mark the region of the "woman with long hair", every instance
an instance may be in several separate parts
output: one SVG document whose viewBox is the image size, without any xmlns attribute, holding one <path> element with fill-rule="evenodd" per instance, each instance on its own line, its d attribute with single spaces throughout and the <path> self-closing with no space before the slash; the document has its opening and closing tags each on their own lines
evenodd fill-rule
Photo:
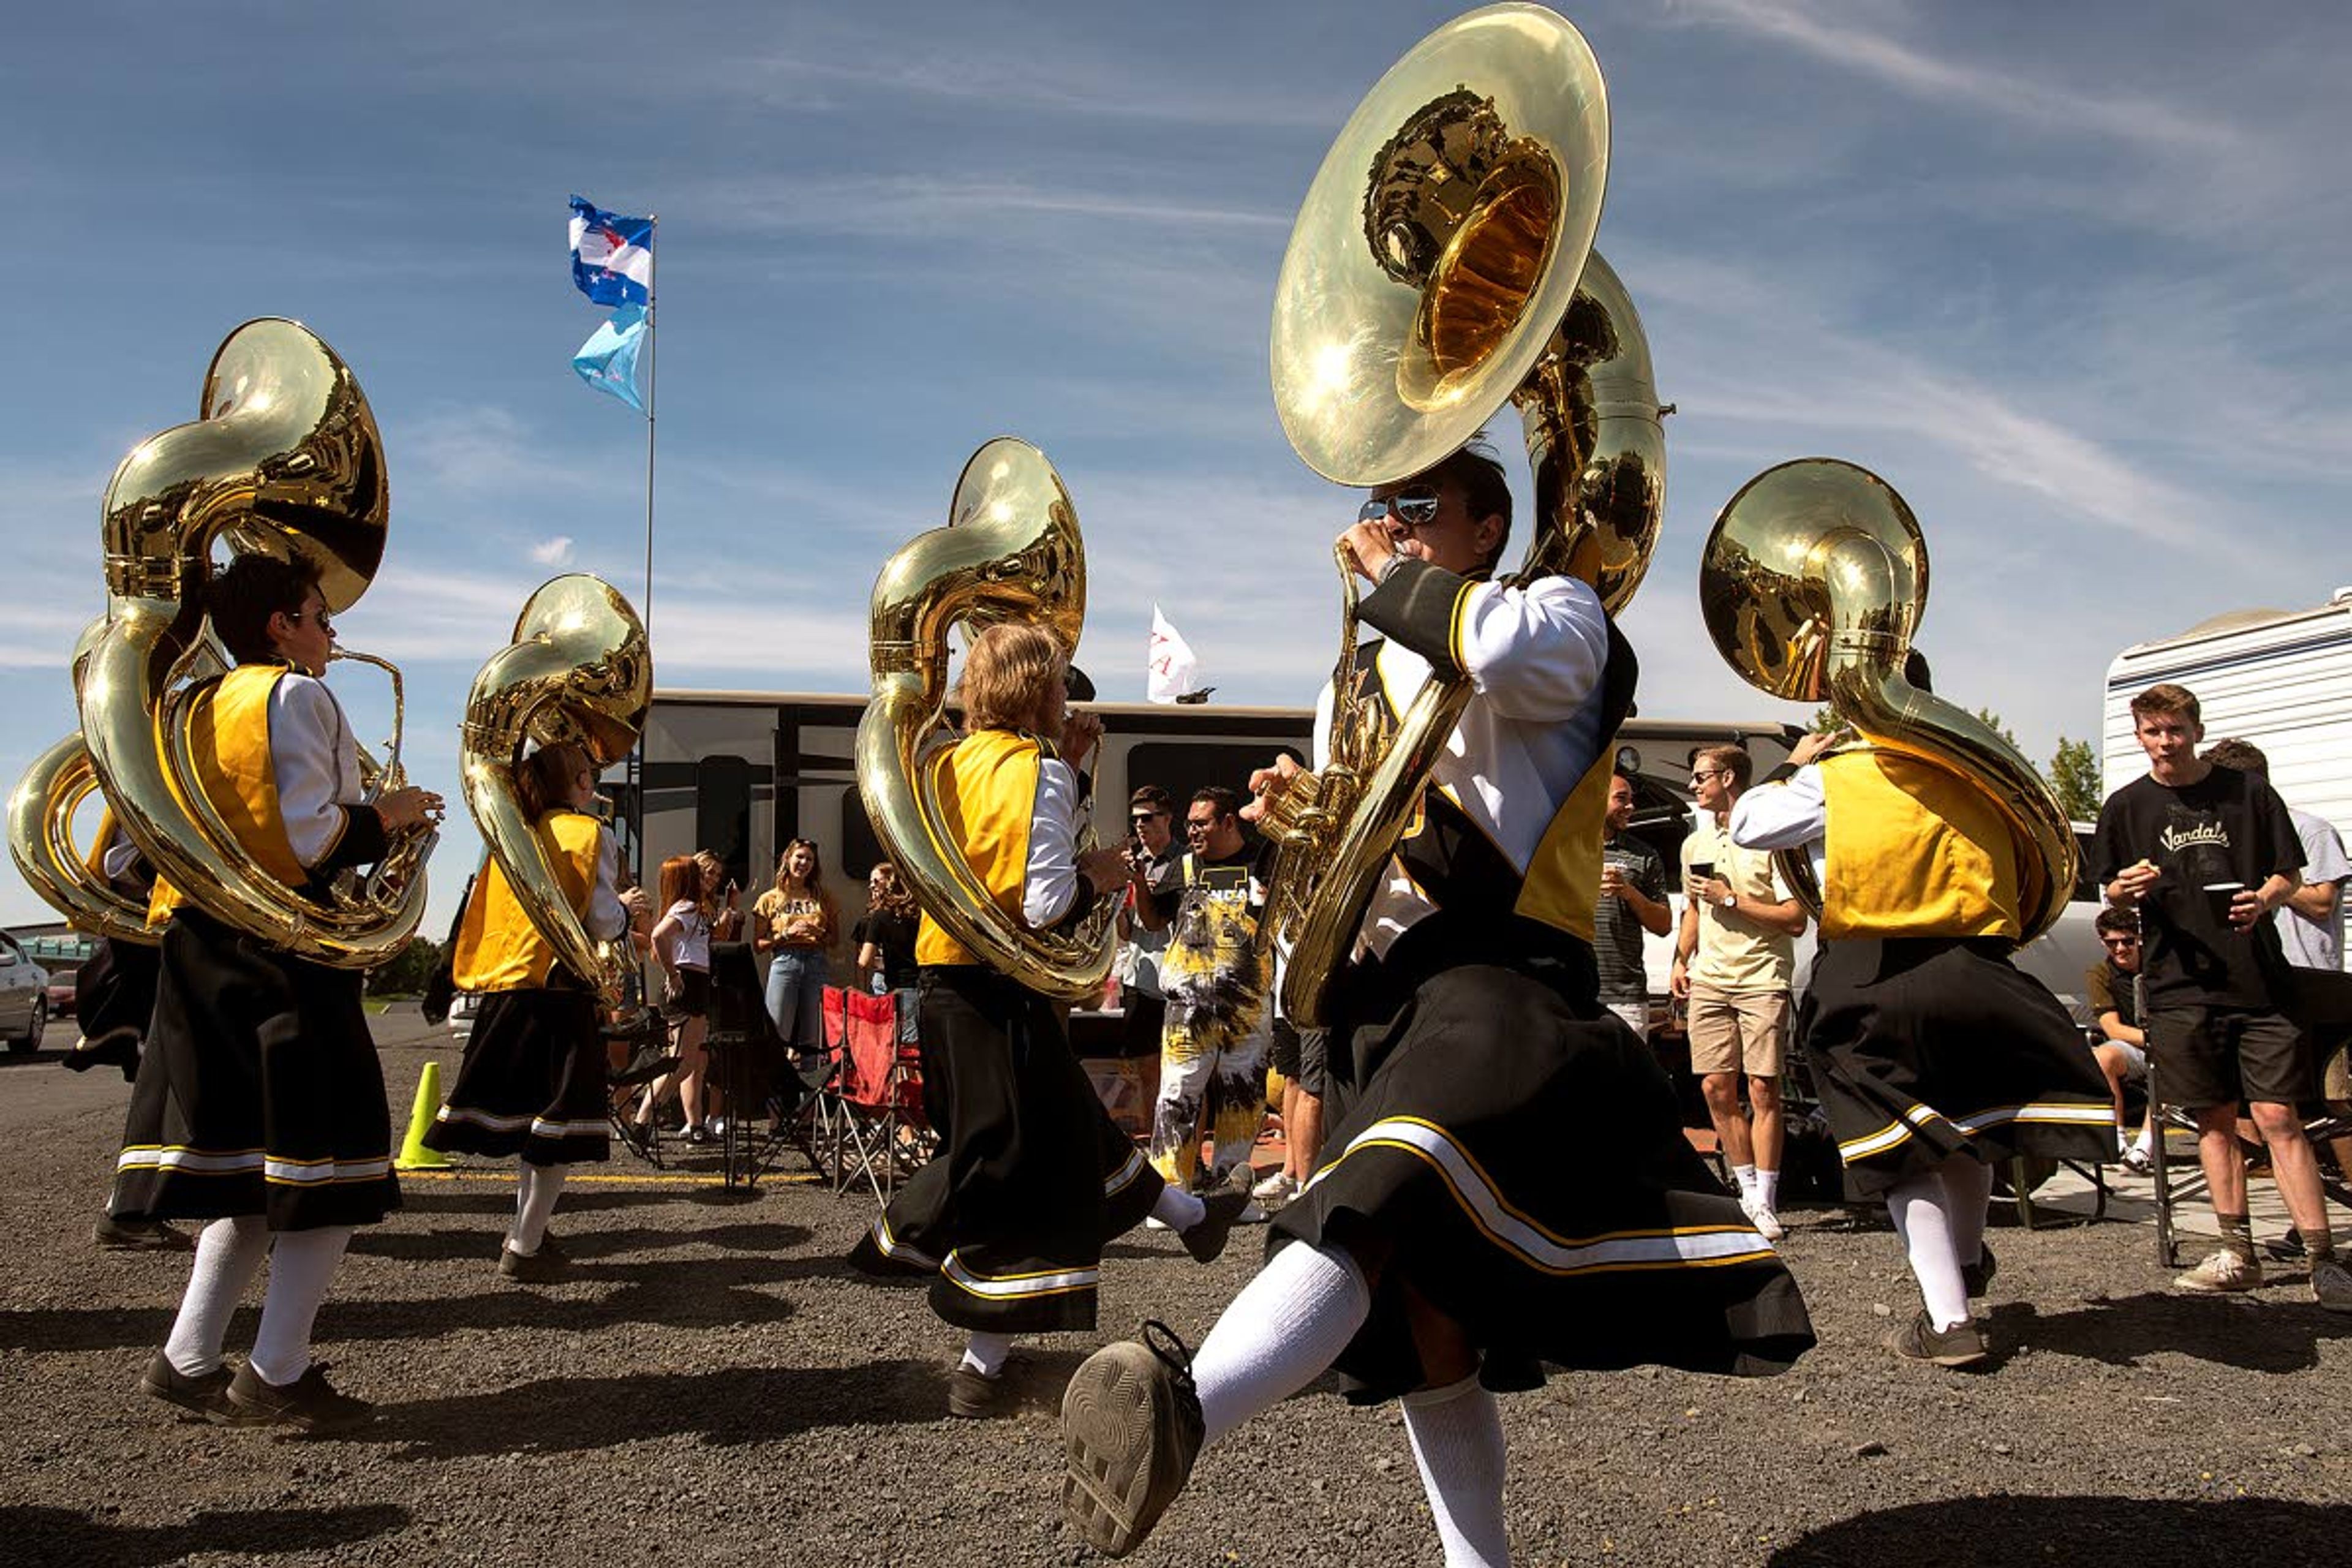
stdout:
<svg viewBox="0 0 2352 1568">
<path fill-rule="evenodd" d="M 913 990 L 917 984 L 918 967 L 915 952 L 919 910 L 911 891 L 903 885 L 892 862 L 878 862 L 868 875 L 868 912 L 853 927 L 852 938 L 856 949 L 855 965 L 859 983 L 877 994 Z"/>
<path fill-rule="evenodd" d="M 689 1144 L 709 1141 L 703 1120 L 702 1087 L 709 1057 L 704 1046 L 709 1016 L 711 921 L 705 906 L 707 873 L 695 856 L 684 854 L 663 861 L 656 888 L 663 910 L 652 931 L 652 951 L 665 978 L 665 1015 L 676 1032 L 677 1068 L 650 1084 L 637 1107 L 632 1124 L 640 1142 L 649 1142 L 654 1134 L 656 1111 L 668 1088 L 677 1085 Z"/>
<path fill-rule="evenodd" d="M 766 977 L 766 1006 L 781 1040 L 793 1052 L 803 1054 L 824 1049 L 822 994 L 828 979 L 829 949 L 838 933 L 838 909 L 823 885 L 820 852 L 814 840 L 795 837 L 779 858 L 773 887 L 761 894 L 752 909 L 752 944 L 755 954 L 772 956 Z"/>
<path fill-rule="evenodd" d="M 607 1158 L 605 1064 L 596 1000 L 590 981 L 560 963 L 495 857 L 474 881 L 457 939 L 452 972 L 457 987 L 481 995 L 455 1084 L 424 1142 L 437 1150 L 518 1159 L 518 1213 L 500 1250 L 499 1273 L 519 1282 L 549 1284 L 564 1277 L 569 1262 L 546 1228 L 571 1164 Z M 610 830 L 591 812 L 596 773 L 579 746 L 557 743 L 534 752 L 515 769 L 516 795 L 572 909 L 592 939 L 616 939 L 647 906 L 642 891 L 618 892 L 618 849 Z"/>
</svg>

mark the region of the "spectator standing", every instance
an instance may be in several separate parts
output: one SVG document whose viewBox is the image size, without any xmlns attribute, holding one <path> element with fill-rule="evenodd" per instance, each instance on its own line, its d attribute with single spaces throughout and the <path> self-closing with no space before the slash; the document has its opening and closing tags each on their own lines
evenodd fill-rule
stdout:
<svg viewBox="0 0 2352 1568">
<path fill-rule="evenodd" d="M 830 894 L 824 888 L 820 851 L 813 839 L 794 838 L 779 858 L 773 886 L 756 900 L 752 912 L 753 952 L 771 956 L 765 988 L 765 1004 L 779 1037 L 797 1056 L 824 1050 L 823 993 L 829 978 L 829 950 L 838 933 L 838 910 Z"/>
<path fill-rule="evenodd" d="M 911 992 L 917 984 L 916 942 L 920 911 L 911 892 L 902 885 L 892 862 L 878 862 L 868 875 L 868 911 L 852 928 L 856 969 L 861 983 L 877 994 Z"/>
<path fill-rule="evenodd" d="M 2287 963 L 2296 970 L 2332 973 L 2343 973 L 2344 885 L 2352 869 L 2338 835 L 2327 820 L 2286 804 L 2305 855 L 2300 885 L 2273 917 Z M 2321 1068 L 2322 1096 L 2340 1116 L 2352 1111 L 2352 1073 L 2347 1073 L 2347 1031 L 2352 1021 L 2335 1016 L 2322 1024 L 2307 1016 L 2301 1020 L 2313 1031 L 2315 1057 Z M 2249 742 L 2229 738 L 2207 749 L 2206 760 L 2217 765 L 2233 767 L 2268 781 L 2267 756 Z M 2352 1178 L 2352 1136 L 2338 1136 L 2329 1144 L 2340 1174 Z"/>
<path fill-rule="evenodd" d="M 710 1003 L 709 966 L 712 930 L 701 893 L 708 874 L 694 856 L 677 856 L 661 863 L 656 889 L 663 910 L 651 932 L 651 950 L 665 981 L 664 1016 L 675 1032 L 676 1068 L 649 1084 L 625 1131 L 640 1148 L 654 1137 L 656 1117 L 664 1094 L 675 1085 L 679 1097 L 688 1142 L 707 1142 L 702 1090 L 709 1056 L 704 1045 Z"/>
<path fill-rule="evenodd" d="M 1121 986 L 1123 1054 L 1129 1056 L 1155 1055 L 1160 1048 L 1165 1014 L 1160 969 L 1171 929 L 1166 924 L 1147 928 L 1134 906 L 1139 893 L 1131 892 L 1129 904 L 1119 913 L 1119 928 L 1124 945 L 1118 960 Z M 1141 888 L 1157 896 L 1177 888 L 1182 852 L 1173 832 L 1174 806 L 1171 795 L 1159 785 L 1144 785 L 1132 792 L 1129 807 L 1129 857 L 1139 872 Z"/>
<path fill-rule="evenodd" d="M 2141 963 L 2137 918 L 2129 910 L 2110 907 L 2102 910 L 2094 922 L 2105 955 L 2085 972 L 2085 994 L 2098 1037 L 2094 1043 L 2094 1055 L 2111 1089 L 2122 1162 L 2127 1169 L 2145 1174 L 2150 1164 L 2151 1121 L 2145 1117 L 2137 1141 L 2125 1142 L 2126 1086 L 2147 1079 L 2146 1035 L 2140 1025 L 2136 989 Z"/>
<path fill-rule="evenodd" d="M 2329 1310 L 2352 1312 L 2352 1280 L 2335 1255 L 2314 1154 L 2295 1110 L 2317 1087 L 2308 1037 L 2280 1011 L 2275 986 L 2285 967 L 2276 926 L 2266 919 L 2298 891 L 2305 856 L 2292 817 L 2263 778 L 2199 757 L 2203 731 L 2198 699 L 2187 688 L 2162 682 L 2130 701 L 2136 733 L 2151 770 L 2107 798 L 2094 840 L 2094 859 L 2110 901 L 2140 911 L 2147 1008 L 2146 1026 L 2166 1096 L 2192 1111 L 2222 1246 L 2174 1282 L 2190 1292 L 2240 1292 L 2261 1285 L 2235 1131 L 2241 1098 L 2271 1152 L 2273 1178 L 2307 1252 L 2315 1297 Z"/>
<path fill-rule="evenodd" d="M 1234 790 L 1212 785 L 1194 794 L 1185 821 L 1188 844 L 1174 887 L 1137 899 L 1138 916 L 1147 929 L 1172 927 L 1160 970 L 1167 1005 L 1162 1040 L 1161 1071 L 1150 1156 L 1163 1179 L 1180 1187 L 1220 1185 L 1248 1159 L 1265 1113 L 1265 1081 L 1271 1042 L 1271 955 L 1258 951 L 1255 933 L 1264 908 L 1271 847 L 1244 843 Z M 1202 1180 L 1199 1149 L 1205 1118 L 1215 1147 L 1213 1163 Z M 1244 1214 L 1244 1223 L 1263 1217 L 1260 1212 Z"/>
<path fill-rule="evenodd" d="M 1646 1041 L 1649 1030 L 1649 986 L 1644 954 L 1644 934 L 1666 936 L 1673 923 L 1662 860 L 1653 849 L 1627 832 L 1636 806 L 1633 780 L 1621 773 L 1612 775 L 1605 821 L 1607 836 L 1601 846 L 1601 896 L 1596 903 L 1594 948 L 1599 972 L 1599 995 L 1602 1005 Z"/>
<path fill-rule="evenodd" d="M 1742 1205 L 1766 1239 L 1778 1240 L 1785 1232 L 1776 1215 L 1784 1118 L 1779 1080 L 1789 1031 L 1795 937 L 1806 929 L 1808 916 L 1782 882 L 1769 852 L 1735 844 L 1727 827 L 1732 809 L 1751 781 L 1752 762 L 1744 748 L 1727 746 L 1702 749 L 1694 755 L 1690 784 L 1701 816 L 1681 847 L 1680 861 L 1685 898 L 1671 983 L 1675 995 L 1686 997 L 1690 1056 L 1727 1163 L 1738 1184 Z"/>
</svg>

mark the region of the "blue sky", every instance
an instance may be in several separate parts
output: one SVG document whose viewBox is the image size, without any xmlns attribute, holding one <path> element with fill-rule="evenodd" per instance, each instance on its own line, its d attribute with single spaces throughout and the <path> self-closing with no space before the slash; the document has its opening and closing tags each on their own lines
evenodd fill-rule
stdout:
<svg viewBox="0 0 2352 1568">
<path fill-rule="evenodd" d="M 1265 387 L 1266 310 L 1293 214 L 1330 138 L 1366 87 L 1453 5 L 80 5 L 28 12 L 0 58 L 0 197 L 13 214 L 13 384 L 0 444 L 9 610 L 0 624 L 0 776 L 74 726 L 63 658 L 101 602 L 95 516 L 110 468 L 140 438 L 188 418 L 212 348 L 249 315 L 304 319 L 354 365 L 384 431 L 394 506 L 389 564 L 340 632 L 408 670 L 413 773 L 448 788 L 463 690 L 532 586 L 558 566 L 598 570 L 635 595 L 641 569 L 643 426 L 567 368 L 599 318 L 567 281 L 566 195 L 660 217 L 659 481 L 654 649 L 664 684 L 861 690 L 866 595 L 886 554 L 941 516 L 962 459 L 991 435 L 1020 433 L 1056 460 L 1084 519 L 1095 587 L 1083 658 L 1110 698 L 1139 699 L 1153 599 L 1192 639 L 1222 700 L 1307 702 L 1336 647 L 1328 545 L 1354 506 L 1288 452 Z M 1738 684 L 1707 645 L 1695 608 L 1696 553 L 1716 510 L 1751 473 L 1790 456 L 1835 454 L 1881 471 L 1921 516 L 1936 566 L 1923 637 L 1947 696 L 2002 712 L 2035 756 L 2095 730 L 2103 672 L 2119 649 L 2234 607 L 2313 605 L 2352 575 L 2343 503 L 2352 479 L 2352 327 L 2337 296 L 2352 218 L 2342 166 L 2352 15 L 2336 5 L 1599 0 L 1573 8 L 1609 79 L 1614 152 L 1599 245 L 1628 282 L 1649 330 L 1669 421 L 1668 531 L 1625 626 L 1643 657 L 1643 710 L 1656 717 L 1802 716 Z M 339 677 L 364 734 L 383 731 L 380 685 L 358 669 Z M 462 821 L 441 850 L 445 900 L 477 850 Z M 0 874 L 0 921 L 41 918 L 12 870 Z"/>
</svg>

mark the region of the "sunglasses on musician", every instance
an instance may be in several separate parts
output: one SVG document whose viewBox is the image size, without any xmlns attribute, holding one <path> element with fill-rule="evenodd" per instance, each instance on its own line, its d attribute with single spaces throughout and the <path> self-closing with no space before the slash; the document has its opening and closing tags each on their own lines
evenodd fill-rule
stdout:
<svg viewBox="0 0 2352 1568">
<path fill-rule="evenodd" d="M 1417 529 L 1428 526 L 1436 521 L 1442 500 L 1434 487 L 1411 487 L 1388 497 L 1367 500 L 1360 508 L 1359 521 L 1368 522 L 1389 520 L 1406 529 Z"/>
</svg>

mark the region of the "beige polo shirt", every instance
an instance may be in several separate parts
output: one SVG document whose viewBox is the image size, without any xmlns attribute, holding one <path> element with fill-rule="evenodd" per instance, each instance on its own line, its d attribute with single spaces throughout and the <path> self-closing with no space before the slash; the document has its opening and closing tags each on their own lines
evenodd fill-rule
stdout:
<svg viewBox="0 0 2352 1568">
<path fill-rule="evenodd" d="M 1794 968 L 1794 938 L 1762 926 L 1743 914 L 1703 903 L 1700 907 L 1696 950 L 1687 971 L 1692 983 L 1720 993 L 1737 994 L 1786 991 L 1791 986 Z M 1741 898 L 1778 903 L 1791 898 L 1768 851 L 1741 848 L 1731 841 L 1727 829 L 1705 811 L 1697 811 L 1694 826 L 1680 850 L 1681 885 L 1686 887 L 1696 863 L 1708 862 Z"/>
</svg>

